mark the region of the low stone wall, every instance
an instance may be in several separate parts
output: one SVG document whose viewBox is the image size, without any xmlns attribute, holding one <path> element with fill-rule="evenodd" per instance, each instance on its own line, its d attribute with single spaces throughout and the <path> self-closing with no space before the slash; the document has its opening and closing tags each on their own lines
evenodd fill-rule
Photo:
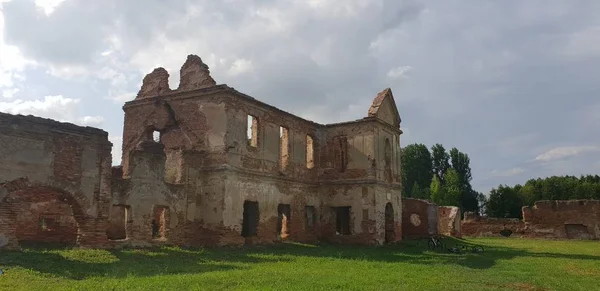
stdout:
<svg viewBox="0 0 600 291">
<path fill-rule="evenodd" d="M 443 235 L 457 237 L 462 237 L 461 227 L 460 210 L 458 207 L 448 206 L 438 206 L 438 234 Z"/>
<path fill-rule="evenodd" d="M 462 232 L 463 236 L 501 236 L 501 231 L 506 229 L 511 231 L 513 236 L 537 238 L 570 239 L 600 239 L 600 200 L 570 200 L 566 201 L 539 201 L 535 203 L 533 207 L 523 207 L 523 220 L 510 218 L 496 218 L 480 217 L 469 213 L 465 214 L 464 219 L 461 224 Z"/>
<path fill-rule="evenodd" d="M 520 219 L 514 218 L 496 218 L 484 217 L 468 212 L 465 215 L 461 225 L 461 231 L 463 236 L 472 237 L 479 237 L 483 236 L 488 237 L 498 237 L 502 236 L 501 232 L 504 230 L 511 230 L 511 236 L 522 235 L 525 224 Z"/>
<path fill-rule="evenodd" d="M 600 239 L 600 200 L 570 200 L 568 201 L 539 201 L 535 203 L 533 207 L 523 207 L 523 219 L 527 228 L 528 236 L 532 237 L 553 238 L 584 239 Z"/>
</svg>

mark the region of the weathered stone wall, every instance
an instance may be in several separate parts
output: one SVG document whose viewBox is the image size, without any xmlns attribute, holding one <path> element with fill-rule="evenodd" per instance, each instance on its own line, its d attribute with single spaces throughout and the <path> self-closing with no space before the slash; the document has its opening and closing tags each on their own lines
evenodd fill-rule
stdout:
<svg viewBox="0 0 600 291">
<path fill-rule="evenodd" d="M 405 238 L 415 238 L 438 234 L 438 206 L 426 200 L 407 198 L 402 198 L 402 233 Z"/>
<path fill-rule="evenodd" d="M 120 205 L 127 210 L 112 207 L 111 220 L 116 224 L 110 225 L 114 232 L 118 229 L 126 232 L 126 238 L 120 243 L 138 246 L 145 246 L 183 240 L 183 236 L 179 230 L 185 223 L 187 210 L 186 189 L 181 185 L 172 184 L 165 182 L 165 167 L 166 157 L 164 153 L 164 147 L 159 143 L 148 141 L 141 144 L 130 153 L 129 160 L 130 175 L 117 183 L 121 186 L 114 188 L 112 206 Z M 155 216 L 157 208 L 164 208 L 166 212 L 164 237 L 152 237 L 152 221 L 155 220 L 158 224 L 158 220 Z M 124 230 L 121 221 L 126 221 Z M 122 216 L 125 212 L 126 218 Z"/>
<path fill-rule="evenodd" d="M 109 211 L 110 187 L 111 144 L 105 131 L 31 116 L 12 115 L 0 113 L 0 238 L 3 244 L 9 247 L 16 247 L 19 241 L 76 243 L 81 246 L 104 245 L 108 244 L 105 231 Z"/>
<path fill-rule="evenodd" d="M 512 232 L 511 236 L 523 236 L 525 224 L 520 219 L 512 218 L 496 218 L 484 217 L 471 213 L 466 212 L 464 218 L 461 224 L 461 231 L 463 236 L 472 237 L 486 236 L 495 237 L 500 237 L 503 230 L 509 230 Z"/>
<path fill-rule="evenodd" d="M 523 207 L 523 220 L 510 218 L 495 218 L 481 217 L 470 214 L 466 214 L 462 222 L 462 232 L 464 236 L 501 236 L 500 231 L 507 229 L 511 231 L 513 236 L 541 238 L 592 239 L 600 239 L 600 200 L 571 200 L 569 201 L 537 201 L 533 207 Z"/>
<path fill-rule="evenodd" d="M 527 236 L 532 237 L 555 238 L 584 239 L 600 239 L 600 200 L 573 200 L 569 201 L 537 201 L 533 207 L 523 207 L 523 220 L 526 226 Z"/>
<path fill-rule="evenodd" d="M 442 235 L 457 237 L 462 237 L 460 210 L 458 207 L 450 206 L 438 206 L 438 233 Z"/>
</svg>

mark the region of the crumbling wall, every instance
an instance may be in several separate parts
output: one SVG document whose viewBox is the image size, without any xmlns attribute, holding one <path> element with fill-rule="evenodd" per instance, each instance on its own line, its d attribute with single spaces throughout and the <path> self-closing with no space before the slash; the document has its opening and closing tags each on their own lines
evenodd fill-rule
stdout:
<svg viewBox="0 0 600 291">
<path fill-rule="evenodd" d="M 163 145 L 157 142 L 146 141 L 139 144 L 130 154 L 129 165 L 130 173 L 128 177 L 120 179 L 113 195 L 112 206 L 120 205 L 126 209 L 127 215 L 125 222 L 126 238 L 116 237 L 117 240 L 125 240 L 118 243 L 139 246 L 145 246 L 168 243 L 173 244 L 186 244 L 184 226 L 187 219 L 187 202 L 185 188 L 181 185 L 173 184 L 165 182 L 165 166 L 166 158 Z M 123 220 L 123 210 L 113 206 L 111 221 L 121 224 Z M 118 225 L 111 224 L 111 229 L 114 233 Z"/>
<path fill-rule="evenodd" d="M 460 210 L 458 207 L 450 206 L 438 206 L 438 233 L 442 235 L 457 237 L 462 237 L 461 224 Z"/>
<path fill-rule="evenodd" d="M 531 237 L 556 238 L 583 239 L 600 239 L 600 200 L 571 200 L 567 201 L 538 201 L 531 207 L 523 207 L 523 220 L 526 226 L 527 235 Z"/>
<path fill-rule="evenodd" d="M 512 218 L 497 218 L 483 217 L 473 213 L 468 212 L 464 214 L 464 218 L 461 224 L 462 235 L 469 237 L 487 236 L 498 237 L 502 236 L 502 232 L 506 230 L 511 231 L 506 233 L 509 236 L 523 236 L 525 224 L 520 219 Z"/>
<path fill-rule="evenodd" d="M 110 151 L 112 146 L 105 131 L 31 116 L 12 115 L 0 113 L 0 188 L 3 193 L 0 199 L 0 235 L 7 246 L 16 248 L 19 240 L 26 242 L 50 242 L 102 247 L 108 245 L 105 232 L 109 210 L 111 163 Z"/>
<path fill-rule="evenodd" d="M 258 202 L 259 219 L 255 235 L 247 236 L 247 243 L 270 243 L 281 240 L 289 240 L 305 242 L 313 242 L 317 240 L 320 223 L 321 204 L 317 191 L 317 186 L 311 183 L 304 183 L 278 179 L 264 176 L 259 176 L 246 173 L 239 173 L 235 174 L 229 174 L 225 183 L 225 188 L 223 216 L 223 223 L 225 227 L 234 230 L 233 236 L 240 238 L 244 221 L 244 201 Z M 313 226 L 307 226 L 307 206 L 313 206 Z M 290 211 L 285 213 L 286 209 Z M 282 209 L 284 213 L 280 213 Z"/>
<path fill-rule="evenodd" d="M 399 117 L 389 89 L 379 94 L 366 119 L 331 125 L 321 125 L 290 114 L 214 81 L 199 57 L 189 56 L 181 71 L 180 87 L 175 90 L 169 89 L 167 72 L 160 67 L 146 76 L 136 99 L 125 104 L 125 124 L 123 142 L 122 177 L 115 176 L 115 204 L 130 205 L 143 197 L 126 193 L 168 188 L 145 195 L 165 199 L 164 204 L 177 209 L 170 214 L 168 242 L 198 245 L 216 245 L 250 243 L 269 243 L 284 239 L 300 241 L 315 241 L 319 239 L 348 242 L 372 243 L 395 242 L 401 238 L 401 229 Z M 138 161 L 132 161 L 139 144 L 153 140 L 164 146 L 164 158 L 146 157 L 163 166 L 164 179 L 153 170 L 136 172 Z M 134 241 L 138 220 L 148 220 L 149 206 L 144 200 L 141 207 L 132 206 L 125 225 L 128 241 Z M 111 233 L 123 232 L 123 213 L 116 210 Z M 349 224 L 340 238 L 336 234 L 336 215 L 346 215 L 343 222 Z M 149 242 L 147 237 L 137 241 Z M 153 177 L 145 180 L 139 177 Z"/>
<path fill-rule="evenodd" d="M 537 201 L 533 207 L 523 207 L 523 220 L 512 218 L 496 218 L 480 217 L 470 213 L 466 213 L 461 225 L 463 236 L 502 236 L 501 231 L 508 235 L 523 237 L 546 238 L 577 239 L 600 239 L 600 200 L 568 200 L 566 201 Z M 510 229 L 510 233 L 505 231 Z"/>
<path fill-rule="evenodd" d="M 438 234 L 438 206 L 426 200 L 409 198 L 402 198 L 402 233 L 405 238 L 413 238 L 424 237 Z"/>
</svg>

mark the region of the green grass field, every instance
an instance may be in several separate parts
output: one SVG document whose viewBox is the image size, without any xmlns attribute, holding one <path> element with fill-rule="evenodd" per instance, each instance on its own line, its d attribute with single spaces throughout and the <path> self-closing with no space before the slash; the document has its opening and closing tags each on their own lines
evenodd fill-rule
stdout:
<svg viewBox="0 0 600 291">
<path fill-rule="evenodd" d="M 450 247 L 456 243 L 481 245 L 485 247 L 485 253 L 458 254 L 428 251 L 425 241 L 406 241 L 396 246 L 374 247 L 286 244 L 264 247 L 201 249 L 164 248 L 148 250 L 129 249 L 116 251 L 71 249 L 55 250 L 29 249 L 19 252 L 0 252 L 0 267 L 5 272 L 0 277 L 0 290 L 462 290 L 600 290 L 600 241 L 553 241 L 497 238 L 492 239 L 445 240 Z"/>
</svg>

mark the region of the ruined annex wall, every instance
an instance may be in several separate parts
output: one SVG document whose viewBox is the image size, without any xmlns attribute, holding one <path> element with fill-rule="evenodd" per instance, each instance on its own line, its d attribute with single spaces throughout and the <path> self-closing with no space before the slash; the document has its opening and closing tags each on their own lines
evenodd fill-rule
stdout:
<svg viewBox="0 0 600 291">
<path fill-rule="evenodd" d="M 523 220 L 526 225 L 526 229 L 528 237 L 558 238 L 581 239 L 600 239 L 600 200 L 572 200 L 568 201 L 536 201 L 533 207 L 523 207 Z"/>
<path fill-rule="evenodd" d="M 473 213 L 465 212 L 461 225 L 461 231 L 463 236 L 470 237 L 500 237 L 503 230 L 509 230 L 512 232 L 511 236 L 519 236 L 521 237 L 525 235 L 525 224 L 520 219 L 514 218 L 499 218 L 483 217 Z"/>
<path fill-rule="evenodd" d="M 94 245 L 103 245 L 107 242 L 103 229 L 98 231 L 97 226 L 105 227 L 109 209 L 110 187 L 111 144 L 105 131 L 37 117 L 5 114 L 0 112 L 0 235 L 3 245 L 14 247 L 18 245 L 17 240 L 46 242 L 66 240 L 73 241 L 73 234 L 80 230 L 76 238 L 76 243 L 83 246 Z M 77 221 L 77 228 L 73 232 L 73 219 Z M 47 228 L 45 224 L 52 224 L 51 229 Z"/>
<path fill-rule="evenodd" d="M 164 179 L 166 155 L 161 144 L 153 142 L 146 142 L 131 152 L 129 161 L 130 175 L 126 178 L 116 178 L 113 195 L 111 213 L 111 224 L 109 228 L 109 233 L 114 234 L 109 238 L 123 245 L 142 246 L 147 246 L 159 244 L 185 244 L 185 232 L 182 228 L 185 224 L 188 204 L 186 189 L 181 185 L 166 183 Z M 153 237 L 152 220 L 161 225 L 159 230 L 160 234 Z M 120 236 L 125 233 L 125 237 Z"/>
<path fill-rule="evenodd" d="M 231 167 L 241 169 L 245 171 L 283 177 L 303 181 L 315 181 L 317 176 L 317 162 L 319 146 L 322 135 L 317 124 L 303 119 L 256 100 L 230 88 L 228 98 L 222 100 L 226 103 L 227 117 L 227 134 L 226 138 L 228 163 Z M 307 164 L 307 135 L 311 137 L 313 142 L 312 167 Z M 248 138 L 248 130 L 253 131 L 255 142 Z M 249 116 L 255 118 L 255 124 L 249 124 Z M 286 133 L 280 132 L 280 127 L 287 129 Z"/>
<path fill-rule="evenodd" d="M 438 206 L 438 234 L 447 236 L 460 237 L 462 236 L 461 225 L 461 216 L 459 207 L 449 206 Z"/>
<path fill-rule="evenodd" d="M 407 198 L 402 198 L 402 231 L 404 238 L 416 238 L 429 236 L 438 234 L 438 206 L 426 200 Z"/>
<path fill-rule="evenodd" d="M 223 164 L 225 160 L 225 136 L 227 128 L 227 121 L 225 111 L 223 86 L 184 92 L 173 91 L 161 96 L 149 97 L 127 102 L 123 108 L 125 114 L 123 136 L 123 148 L 122 159 L 123 171 L 126 176 L 130 174 L 129 163 L 129 154 L 140 142 L 153 139 L 153 135 L 155 131 L 159 134 L 161 143 L 165 146 L 167 168 L 166 177 L 168 182 L 179 183 L 183 177 L 183 170 L 181 165 L 183 152 L 187 150 L 202 151 L 207 155 L 208 160 L 213 161 L 217 164 Z"/>
</svg>

